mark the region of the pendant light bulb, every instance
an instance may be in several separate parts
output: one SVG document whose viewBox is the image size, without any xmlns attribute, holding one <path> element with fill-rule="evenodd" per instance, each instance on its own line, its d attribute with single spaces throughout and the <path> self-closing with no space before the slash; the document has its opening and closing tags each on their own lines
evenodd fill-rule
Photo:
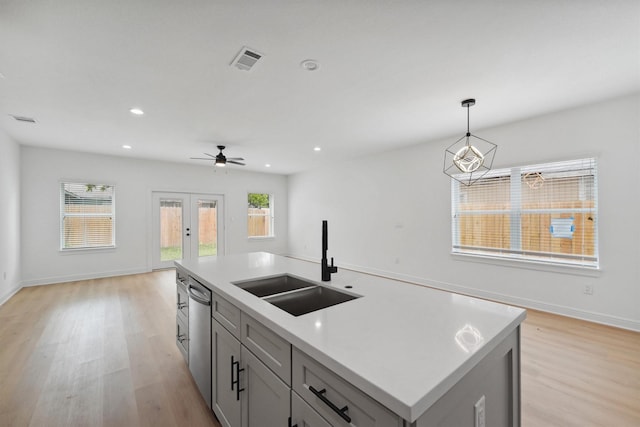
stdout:
<svg viewBox="0 0 640 427">
<path fill-rule="evenodd" d="M 484 163 L 484 155 L 475 147 L 467 142 L 467 145 L 459 149 L 455 154 L 453 160 L 454 165 L 463 173 L 469 173 L 477 171 Z"/>
</svg>

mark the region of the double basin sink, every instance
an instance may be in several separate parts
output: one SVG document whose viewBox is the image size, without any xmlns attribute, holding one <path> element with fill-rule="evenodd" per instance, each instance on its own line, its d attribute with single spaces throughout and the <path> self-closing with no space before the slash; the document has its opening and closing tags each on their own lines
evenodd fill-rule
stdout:
<svg viewBox="0 0 640 427">
<path fill-rule="evenodd" d="M 272 304 L 294 316 L 298 316 L 346 302 L 359 297 L 327 287 L 289 275 L 282 275 L 237 282 L 233 282 L 234 285 Z"/>
</svg>

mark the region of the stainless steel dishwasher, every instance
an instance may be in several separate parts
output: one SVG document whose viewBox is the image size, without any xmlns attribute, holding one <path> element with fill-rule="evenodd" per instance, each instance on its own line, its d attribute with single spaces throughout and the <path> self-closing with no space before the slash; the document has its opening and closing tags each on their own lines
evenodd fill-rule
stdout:
<svg viewBox="0 0 640 427">
<path fill-rule="evenodd" d="M 209 408 L 211 408 L 211 292 L 204 286 L 192 277 L 189 277 L 188 291 L 189 297 L 189 370 Z"/>
</svg>

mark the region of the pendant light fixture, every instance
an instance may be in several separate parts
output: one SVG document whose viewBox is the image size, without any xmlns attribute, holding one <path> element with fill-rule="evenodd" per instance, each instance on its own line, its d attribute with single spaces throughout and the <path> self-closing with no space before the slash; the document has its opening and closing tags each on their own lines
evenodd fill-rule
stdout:
<svg viewBox="0 0 640 427">
<path fill-rule="evenodd" d="M 494 157 L 497 150 L 497 145 L 470 133 L 469 128 L 469 108 L 475 104 L 475 99 L 467 99 L 461 102 L 461 106 L 467 108 L 467 133 L 459 139 L 445 150 L 444 165 L 443 172 L 452 178 L 466 185 L 471 185 L 483 176 L 491 169 Z"/>
</svg>

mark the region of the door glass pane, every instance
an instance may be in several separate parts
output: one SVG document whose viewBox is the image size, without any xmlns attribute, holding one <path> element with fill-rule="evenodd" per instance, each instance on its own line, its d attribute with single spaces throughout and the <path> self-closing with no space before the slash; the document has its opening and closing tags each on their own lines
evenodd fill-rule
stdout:
<svg viewBox="0 0 640 427">
<path fill-rule="evenodd" d="M 181 260 L 183 257 L 182 226 L 183 220 L 183 205 L 182 200 L 160 199 L 160 241 L 161 261 Z"/>
<path fill-rule="evenodd" d="M 214 200 L 198 200 L 198 256 L 211 256 L 217 254 L 217 202 Z"/>
</svg>

